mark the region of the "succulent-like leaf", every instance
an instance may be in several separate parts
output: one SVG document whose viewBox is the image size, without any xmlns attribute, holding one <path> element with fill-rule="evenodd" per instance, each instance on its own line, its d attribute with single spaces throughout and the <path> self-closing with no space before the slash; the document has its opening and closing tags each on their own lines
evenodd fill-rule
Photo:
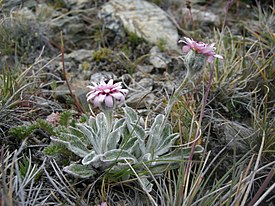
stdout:
<svg viewBox="0 0 275 206">
<path fill-rule="evenodd" d="M 129 162 L 133 164 L 137 162 L 136 158 L 132 155 L 126 151 L 122 151 L 119 149 L 115 149 L 113 150 L 107 151 L 106 153 L 102 154 L 97 154 L 94 152 L 91 153 L 84 157 L 82 161 L 82 164 L 86 165 L 90 165 L 89 164 L 95 167 L 96 168 L 100 167 L 104 168 L 107 166 L 116 162 L 120 162 L 124 163 L 125 161 L 125 159 Z"/>
<path fill-rule="evenodd" d="M 158 156 L 162 155 L 168 152 L 174 144 L 175 141 L 179 138 L 179 134 L 178 133 L 174 133 L 168 136 L 162 137 L 161 136 L 161 140 L 157 146 L 155 150 L 155 155 Z"/>
<path fill-rule="evenodd" d="M 123 126 L 126 124 L 121 124 L 120 126 L 116 125 L 116 129 L 113 129 L 113 130 L 109 135 L 107 139 L 107 144 L 106 142 L 107 146 L 106 144 L 107 148 L 107 152 L 109 150 L 116 149 L 118 147 L 118 143 L 120 140 L 122 136 L 123 128 Z"/>
<path fill-rule="evenodd" d="M 178 148 L 169 153 L 165 155 L 160 156 L 157 158 L 156 159 L 156 163 L 153 165 L 157 165 L 167 163 L 171 163 L 177 161 L 181 161 L 181 160 L 189 158 L 190 153 L 191 151 L 191 147 L 186 147 L 184 148 Z M 203 152 L 203 147 L 199 145 L 198 144 L 195 148 L 194 154 L 197 154 Z"/>
<path fill-rule="evenodd" d="M 98 153 L 100 152 L 101 148 L 101 147 L 100 143 L 99 138 L 93 129 L 93 128 L 88 125 L 84 123 L 85 124 L 77 124 L 77 127 L 82 131 L 84 135 L 92 146 L 93 146 L 93 150 L 94 150 Z"/>
<path fill-rule="evenodd" d="M 90 152 L 86 147 L 87 145 L 82 142 L 79 138 L 78 136 L 68 133 L 60 133 L 57 138 L 53 136 L 51 136 L 51 139 L 52 141 L 60 143 L 66 146 L 67 150 L 68 149 L 77 155 L 81 157 L 85 157 L 86 155 L 90 153 Z"/>
<path fill-rule="evenodd" d="M 155 152 L 156 148 L 157 150 L 157 146 L 158 146 L 160 141 L 162 141 L 162 137 L 161 134 L 163 129 L 162 125 L 164 125 L 164 115 L 157 115 L 153 124 L 151 127 L 150 131 L 149 132 L 148 131 L 149 135 L 146 145 L 146 152 L 156 153 Z"/>
<path fill-rule="evenodd" d="M 89 166 L 80 164 L 76 164 L 74 163 L 70 165 L 65 167 L 64 168 L 63 170 L 68 173 L 77 177 L 82 178 L 88 178 L 92 177 L 96 175 L 96 170 L 95 172 L 91 166 Z"/>
<path fill-rule="evenodd" d="M 151 192 L 153 187 L 153 184 L 151 183 L 150 182 L 145 176 L 141 176 L 143 177 L 140 177 L 140 180 L 139 178 L 141 186 L 143 190 L 147 192 Z"/>
<path fill-rule="evenodd" d="M 128 107 L 125 107 L 123 108 L 125 116 L 127 121 L 133 123 L 137 123 L 137 122 L 139 118 L 136 112 L 132 108 Z"/>
</svg>

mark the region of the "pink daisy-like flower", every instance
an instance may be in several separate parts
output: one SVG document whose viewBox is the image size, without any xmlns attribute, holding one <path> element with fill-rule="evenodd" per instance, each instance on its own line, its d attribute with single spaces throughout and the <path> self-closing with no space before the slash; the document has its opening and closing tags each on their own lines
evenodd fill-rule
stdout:
<svg viewBox="0 0 275 206">
<path fill-rule="evenodd" d="M 108 108 L 113 108 L 115 104 L 118 101 L 120 103 L 124 101 L 128 91 L 127 89 L 122 89 L 121 82 L 113 84 L 113 80 L 111 78 L 107 84 L 102 80 L 99 84 L 93 83 L 92 82 L 93 86 L 88 86 L 88 87 L 91 91 L 87 93 L 87 101 L 91 101 L 94 105 L 96 107 L 105 108 L 105 106 Z"/>
<path fill-rule="evenodd" d="M 184 37 L 184 40 L 179 40 L 179 43 L 183 42 L 184 44 L 185 42 L 185 46 L 182 47 L 182 51 L 185 53 L 188 53 L 190 50 L 191 49 L 197 52 L 198 53 L 203 54 L 207 56 L 208 56 L 207 61 L 211 63 L 213 63 L 215 57 L 218 58 L 222 59 L 224 58 L 220 55 L 216 54 L 215 49 L 216 51 L 216 47 L 213 46 L 215 45 L 214 43 L 210 44 L 206 44 L 202 42 L 197 42 L 190 38 Z"/>
</svg>

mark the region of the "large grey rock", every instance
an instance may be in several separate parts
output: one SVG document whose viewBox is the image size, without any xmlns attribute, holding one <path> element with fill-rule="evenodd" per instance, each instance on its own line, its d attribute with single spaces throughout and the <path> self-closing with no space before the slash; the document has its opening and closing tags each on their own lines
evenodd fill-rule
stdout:
<svg viewBox="0 0 275 206">
<path fill-rule="evenodd" d="M 139 36 L 152 43 L 157 44 L 161 41 L 165 41 L 168 49 L 178 50 L 177 42 L 179 38 L 178 33 L 176 28 L 167 16 L 167 15 L 162 9 L 155 5 L 143 0 L 111 0 L 103 6 L 101 11 L 100 16 L 110 21 L 110 15 L 114 19 L 119 19 L 127 30 L 135 33 Z M 114 25 L 113 27 L 118 30 Z M 115 21 L 111 22 L 114 23 Z"/>
</svg>

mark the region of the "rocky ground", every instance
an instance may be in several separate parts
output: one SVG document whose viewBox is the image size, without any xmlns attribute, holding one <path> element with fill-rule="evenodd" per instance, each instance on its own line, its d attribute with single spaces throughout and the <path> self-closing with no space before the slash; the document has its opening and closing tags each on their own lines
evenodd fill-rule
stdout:
<svg viewBox="0 0 275 206">
<path fill-rule="evenodd" d="M 253 38 L 246 28 L 256 28 L 256 19 L 255 1 L 233 1 L 225 22 L 226 1 L 197 0 L 191 1 L 165 0 L 153 0 L 149 1 L 137 0 L 92 0 L 53 0 L 49 1 L 35 0 L 11 0 L 0 3 L 0 14 L 1 18 L 0 33 L 0 70 L 8 66 L 12 70 L 17 70 L 27 71 L 30 76 L 37 74 L 38 89 L 25 94 L 29 104 L 21 107 L 22 111 L 26 112 L 27 108 L 32 107 L 31 115 L 24 114 L 25 120 L 21 118 L 19 122 L 33 121 L 37 118 L 45 118 L 54 111 L 59 112 L 69 109 L 77 110 L 70 95 L 63 73 L 61 53 L 61 42 L 64 41 L 65 57 L 65 69 L 73 91 L 85 110 L 90 111 L 86 100 L 87 86 L 91 82 L 98 82 L 103 78 L 122 82 L 130 91 L 126 101 L 127 105 L 138 110 L 145 117 L 152 113 L 157 114 L 163 112 L 167 99 L 180 84 L 186 73 L 183 62 L 179 57 L 183 55 L 178 40 L 186 36 L 207 42 L 213 42 L 217 40 L 215 32 L 222 29 L 224 24 L 230 28 L 228 35 L 233 35 L 241 41 L 242 37 Z M 242 137 L 257 135 L 251 123 L 251 118 L 245 107 L 241 105 L 231 108 L 219 100 L 228 95 L 216 90 L 210 94 L 210 101 L 203 124 L 207 129 L 211 121 L 211 131 L 209 149 L 213 151 L 210 157 L 214 158 L 224 146 L 228 146 L 225 156 L 229 157 L 238 149 L 239 158 L 249 150 Z M 207 84 L 208 78 L 201 74 L 184 91 L 187 95 L 197 93 L 194 98 L 201 99 L 203 89 Z M 5 135 L 0 139 L 0 146 L 7 145 L 12 149 L 16 149 L 21 140 L 15 140 L 6 133 L 10 126 L 4 125 L 2 129 Z M 226 160 L 221 164 L 216 176 L 222 176 L 222 171 L 232 164 L 233 159 L 221 157 Z M 112 205 L 127 205 L 127 203 L 119 203 L 121 194 L 117 191 L 116 202 Z M 40 150 L 33 149 L 37 152 L 36 158 L 43 162 L 44 157 Z M 38 139 L 39 145 L 48 144 L 50 139 L 44 138 Z M 272 5 L 272 1 L 266 1 L 260 6 L 265 9 Z M 87 186 L 88 182 L 84 182 L 77 187 L 78 192 Z M 99 199 L 93 190 L 95 202 L 100 203 Z M 147 205 L 141 201 L 137 205 Z M 190 103 L 197 101 L 191 98 Z"/>
</svg>

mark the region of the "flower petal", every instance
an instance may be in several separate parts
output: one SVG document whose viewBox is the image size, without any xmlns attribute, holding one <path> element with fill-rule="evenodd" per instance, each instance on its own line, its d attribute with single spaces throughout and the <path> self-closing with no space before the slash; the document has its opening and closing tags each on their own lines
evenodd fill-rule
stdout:
<svg viewBox="0 0 275 206">
<path fill-rule="evenodd" d="M 114 104 L 112 96 L 109 95 L 105 97 L 105 105 L 108 107 L 112 108 Z"/>
<path fill-rule="evenodd" d="M 113 79 L 110 79 L 107 84 L 108 85 L 113 85 Z"/>
<path fill-rule="evenodd" d="M 110 94 L 110 95 L 116 99 L 120 100 L 125 97 L 124 96 L 122 93 L 118 92 Z"/>
<path fill-rule="evenodd" d="M 188 53 L 190 49 L 190 47 L 188 46 L 184 46 L 183 45 L 182 50 L 184 53 Z"/>
<path fill-rule="evenodd" d="M 215 53 L 214 57 L 222 59 L 224 58 L 220 55 L 216 54 Z"/>
<path fill-rule="evenodd" d="M 97 96 L 96 96 L 93 101 L 95 107 L 99 107 L 100 105 L 104 100 L 106 96 L 107 95 L 101 94 Z"/>
</svg>

